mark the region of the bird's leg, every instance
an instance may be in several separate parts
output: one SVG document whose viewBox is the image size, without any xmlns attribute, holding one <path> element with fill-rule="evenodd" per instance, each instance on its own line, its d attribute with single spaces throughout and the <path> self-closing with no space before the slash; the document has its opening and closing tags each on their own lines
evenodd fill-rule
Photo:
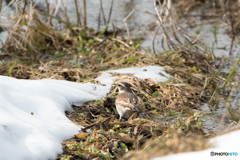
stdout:
<svg viewBox="0 0 240 160">
<path fill-rule="evenodd" d="M 121 122 L 122 117 L 123 116 L 119 115 L 119 122 Z"/>
</svg>

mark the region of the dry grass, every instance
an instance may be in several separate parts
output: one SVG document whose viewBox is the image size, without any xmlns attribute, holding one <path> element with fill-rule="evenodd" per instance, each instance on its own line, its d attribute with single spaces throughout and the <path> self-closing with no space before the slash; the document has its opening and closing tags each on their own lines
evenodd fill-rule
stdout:
<svg viewBox="0 0 240 160">
<path fill-rule="evenodd" d="M 225 80 L 219 73 L 219 66 L 216 66 L 217 59 L 211 53 L 203 44 L 200 38 L 193 36 L 179 26 L 178 18 L 174 9 L 169 0 L 163 1 L 154 1 L 156 16 L 159 22 L 159 26 L 156 31 L 161 28 L 163 30 L 162 39 L 162 46 L 167 46 L 165 53 L 152 55 L 151 53 L 141 51 L 139 47 L 140 42 L 133 40 L 131 45 L 129 41 L 119 36 L 102 36 L 105 32 L 96 33 L 96 32 L 79 28 L 71 27 L 68 22 L 63 22 L 66 26 L 66 31 L 59 31 L 50 25 L 49 20 L 56 17 L 44 14 L 36 9 L 31 4 L 29 10 L 21 9 L 16 9 L 15 15 L 8 30 L 9 35 L 3 50 L 13 53 L 15 57 L 19 57 L 23 60 L 27 60 L 38 61 L 36 65 L 29 66 L 20 63 L 20 61 L 14 66 L 6 61 L 0 66 L 0 75 L 7 75 L 12 66 L 11 75 L 13 77 L 27 79 L 41 79 L 45 78 L 58 79 L 79 82 L 86 82 L 99 83 L 94 80 L 99 74 L 99 71 L 129 67 L 147 66 L 150 65 L 161 66 L 165 68 L 167 73 L 171 75 L 171 79 L 164 83 L 158 83 L 151 80 L 142 80 L 128 74 L 114 74 L 119 76 L 116 81 L 126 81 L 130 83 L 133 90 L 138 97 L 142 99 L 141 108 L 141 112 L 133 119 L 120 123 L 117 119 L 117 114 L 115 108 L 114 101 L 117 93 L 114 87 L 106 98 L 96 101 L 86 103 L 81 107 L 74 107 L 75 113 L 66 113 L 66 116 L 76 124 L 93 129 L 91 134 L 84 132 L 68 141 L 63 143 L 64 153 L 59 159 L 68 157 L 86 159 L 98 158 L 101 159 L 116 159 L 124 156 L 124 159 L 137 159 L 140 157 L 144 159 L 149 159 L 149 155 L 152 157 L 172 154 L 181 152 L 201 150 L 208 147 L 207 140 L 202 130 L 202 119 L 205 115 L 200 113 L 198 109 L 201 103 L 209 102 L 218 91 L 220 82 L 222 84 Z M 194 0 L 192 4 L 185 1 L 180 1 L 178 6 L 187 6 L 188 11 L 200 2 Z M 134 151 L 125 155 L 130 150 Z M 78 17 L 80 26 L 81 20 Z M 153 48 L 155 43 L 153 39 Z M 75 62 L 71 62 L 72 58 Z"/>
<path fill-rule="evenodd" d="M 194 65 L 185 60 L 182 55 L 175 56 L 171 53 L 155 57 L 150 54 L 142 54 L 142 51 L 126 46 L 122 38 L 121 42 L 111 39 L 106 39 L 105 43 L 101 43 L 92 49 L 96 53 L 87 54 L 78 60 L 82 63 L 74 64 L 69 64 L 66 60 L 43 62 L 37 67 L 31 67 L 17 63 L 13 68 L 11 75 L 18 78 L 37 79 L 47 78 L 67 80 L 77 82 L 94 82 L 94 78 L 98 76 L 98 71 L 128 67 L 153 65 L 158 66 L 164 66 L 167 72 L 172 76 L 171 80 L 165 83 L 159 83 L 149 80 L 142 80 L 128 74 L 119 75 L 118 81 L 128 81 L 131 85 L 136 95 L 142 99 L 141 111 L 136 119 L 123 123 L 119 123 L 117 119 L 117 115 L 114 109 L 114 100 L 116 96 L 114 87 L 107 97 L 101 100 L 87 103 L 80 107 L 76 107 L 74 113 L 67 113 L 67 117 L 77 124 L 86 127 L 92 126 L 93 133 L 90 134 L 83 138 L 73 138 L 64 144 L 64 155 L 68 155 L 77 158 L 81 158 L 90 159 L 95 157 L 99 157 L 103 159 L 122 157 L 127 151 L 132 150 L 139 151 L 143 149 L 145 142 L 152 140 L 161 141 L 160 146 L 156 145 L 156 142 L 152 141 L 151 147 L 142 151 L 145 155 L 152 147 L 154 153 L 157 148 L 165 146 L 166 150 L 159 155 L 166 155 L 183 151 L 196 150 L 205 149 L 207 145 L 200 143 L 194 143 L 192 137 L 199 135 L 204 136 L 201 127 L 201 119 L 205 116 L 197 111 L 200 104 L 209 100 L 221 77 L 217 75 L 206 87 L 205 83 L 206 79 L 211 79 L 212 70 L 207 68 L 196 59 Z M 7 75 L 8 71 L 12 64 L 4 64 L 0 71 L 1 75 Z M 171 142 L 177 141 L 184 144 L 182 149 L 176 148 L 169 144 Z M 204 59 L 208 62 L 208 56 Z M 169 150 L 173 147 L 173 153 Z M 118 52 L 115 51 L 117 46 Z M 128 130 L 123 132 L 120 130 Z M 204 137 L 201 141 L 205 141 Z"/>
<path fill-rule="evenodd" d="M 203 133 L 201 125 L 204 115 L 197 111 L 198 106 L 202 101 L 199 95 L 197 88 L 188 86 L 188 84 L 179 83 L 176 79 L 163 84 L 150 80 L 142 80 L 128 74 L 121 74 L 115 81 L 125 81 L 129 83 L 135 93 L 141 100 L 141 108 L 137 118 L 128 120 L 120 123 L 118 120 L 118 116 L 115 108 L 116 88 L 112 88 L 107 97 L 101 100 L 86 103 L 81 107 L 74 107 L 75 112 L 71 113 L 67 113 L 67 117 L 77 124 L 85 127 L 84 131 L 91 128 L 93 132 L 83 137 L 84 133 L 80 133 L 79 135 L 65 143 L 65 154 L 73 156 L 75 158 L 84 158 L 89 159 L 97 157 L 105 159 L 112 158 L 120 158 L 126 153 L 131 150 L 136 152 L 131 152 L 124 156 L 124 159 L 137 159 L 143 154 L 146 160 L 150 153 L 152 157 L 166 155 L 174 153 L 199 150 L 205 149 L 210 146 L 206 142 L 207 140 Z M 102 153 L 106 153 L 105 158 L 103 158 Z M 76 149 L 79 152 L 84 154 L 75 153 Z M 196 140 L 196 136 L 200 137 Z M 161 148 L 161 152 L 157 151 Z M 92 151 L 94 147 L 95 151 Z"/>
<path fill-rule="evenodd" d="M 53 54 L 57 50 L 58 50 L 60 45 L 63 45 L 64 40 L 60 33 L 53 27 L 49 25 L 44 21 L 44 17 L 41 12 L 36 9 L 32 6 L 30 6 L 30 9 L 25 11 L 16 9 L 14 17 L 12 18 L 10 26 L 6 29 L 8 32 L 8 36 L 3 49 L 8 53 L 14 53 L 15 56 L 21 56 L 21 58 L 26 60 L 30 58 L 30 56 L 32 60 L 40 59 L 43 54 Z M 20 7 L 17 4 L 16 7 Z"/>
<path fill-rule="evenodd" d="M 173 154 L 185 152 L 197 151 L 205 149 L 211 146 L 208 142 L 208 139 L 199 135 L 198 136 L 190 137 L 185 137 L 176 133 L 175 133 L 173 137 L 168 139 L 169 140 L 159 140 L 151 141 L 151 140 L 146 143 L 145 144 L 140 151 L 136 152 L 130 152 L 125 155 L 124 155 L 122 159 L 127 160 L 147 160 L 152 159 L 156 157 L 160 157 Z"/>
</svg>

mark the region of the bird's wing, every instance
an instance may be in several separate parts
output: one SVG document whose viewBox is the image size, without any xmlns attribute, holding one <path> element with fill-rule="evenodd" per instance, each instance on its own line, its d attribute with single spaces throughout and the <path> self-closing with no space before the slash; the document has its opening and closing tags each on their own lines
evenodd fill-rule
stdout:
<svg viewBox="0 0 240 160">
<path fill-rule="evenodd" d="M 139 105 L 140 107 L 139 102 L 137 96 L 132 93 L 123 93 L 118 95 L 116 100 L 116 104 L 123 105 L 121 106 L 127 107 L 134 111 L 139 111 Z"/>
</svg>

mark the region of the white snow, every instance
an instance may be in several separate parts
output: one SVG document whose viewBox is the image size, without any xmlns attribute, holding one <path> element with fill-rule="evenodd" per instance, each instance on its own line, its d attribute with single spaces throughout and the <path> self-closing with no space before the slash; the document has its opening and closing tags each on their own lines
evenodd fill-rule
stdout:
<svg viewBox="0 0 240 160">
<path fill-rule="evenodd" d="M 237 130 L 214 138 L 210 140 L 210 143 L 214 145 L 211 148 L 201 151 L 192 152 L 180 153 L 163 157 L 154 158 L 153 160 L 174 160 L 178 159 L 189 160 L 195 159 L 193 160 L 207 160 L 209 159 L 214 160 L 218 159 L 223 160 L 231 160 L 240 159 L 240 130 Z M 236 156 L 213 156 L 213 157 L 209 154 L 213 151 L 214 152 L 226 152 L 230 153 L 233 152 L 239 154 Z"/>
<path fill-rule="evenodd" d="M 57 155 L 62 153 L 62 149 L 61 142 L 76 135 L 80 129 L 67 118 L 65 116 L 64 111 L 68 110 L 72 111 L 71 104 L 81 105 L 85 102 L 104 97 L 110 90 L 110 88 L 116 77 L 113 76 L 109 73 L 130 73 L 139 78 L 144 79 L 151 78 L 159 82 L 167 81 L 170 76 L 164 72 L 164 67 L 148 66 L 147 67 L 135 68 L 127 68 L 102 72 L 100 76 L 95 79 L 106 86 L 104 86 L 88 83 L 76 83 L 67 81 L 46 79 L 42 80 L 20 80 L 4 76 L 0 76 L 0 156 L 0 160 L 42 160 L 55 159 Z M 190 160 L 215 159 L 239 159 L 240 155 L 236 156 L 227 157 L 225 156 L 217 156 L 211 157 L 209 152 L 236 152 L 240 154 L 240 131 L 236 131 L 217 137 L 211 140 L 214 145 L 212 148 L 202 151 L 183 153 L 163 157 L 155 158 L 154 160 L 170 160 L 181 159 Z M 166 75 L 163 77 L 159 74 Z"/>
<path fill-rule="evenodd" d="M 46 79 L 42 80 L 20 80 L 4 76 L 0 76 L 0 156 L 0 160 L 42 160 L 55 159 L 57 155 L 62 153 L 62 149 L 61 142 L 76 135 L 80 129 L 67 118 L 65 116 L 64 111 L 68 110 L 72 111 L 71 104 L 81 105 L 85 102 L 104 97 L 110 90 L 110 88 L 116 77 L 113 76 L 109 73 L 130 73 L 139 78 L 144 79 L 151 78 L 159 82 L 167 81 L 170 76 L 164 72 L 164 67 L 148 66 L 147 67 L 135 68 L 127 68 L 102 72 L 100 76 L 95 79 L 106 86 L 104 86 L 88 83 L 76 83 L 67 81 Z M 236 131 L 217 137 L 211 140 L 214 145 L 212 148 L 202 151 L 183 153 L 163 157 L 155 158 L 154 160 L 170 160 L 181 159 L 190 160 L 215 159 L 239 159 L 240 155 L 236 156 L 227 157 L 225 156 L 217 156 L 211 157 L 209 152 L 236 152 L 240 154 L 240 131 Z M 166 76 L 162 77 L 159 73 Z"/>
<path fill-rule="evenodd" d="M 100 82 L 102 84 L 106 86 L 109 91 L 111 87 L 111 86 L 114 82 L 114 80 L 118 77 L 111 75 L 113 74 L 111 74 L 107 72 L 102 72 L 99 77 L 98 76 L 95 80 Z"/>
<path fill-rule="evenodd" d="M 147 67 L 133 68 L 126 68 L 115 70 L 108 70 L 110 71 L 103 72 L 105 76 L 109 76 L 111 74 L 106 74 L 106 72 L 109 73 L 128 73 L 132 74 L 136 77 L 137 77 L 141 79 L 151 79 L 156 81 L 157 82 L 163 82 L 167 81 L 170 77 L 170 75 L 165 72 L 163 67 L 153 66 L 145 66 Z M 103 84 L 105 83 L 104 81 Z"/>
<path fill-rule="evenodd" d="M 104 86 L 88 83 L 77 83 L 61 80 L 43 79 L 45 80 L 20 80 L 13 78 L 2 76 L 0 76 L 0 160 L 42 160 L 55 159 L 57 155 L 62 153 L 62 149 L 61 142 L 76 135 L 80 129 L 80 128 L 71 122 L 65 115 L 64 111 L 68 110 L 72 110 L 71 105 L 81 105 L 85 102 L 104 97 L 108 93 L 115 78 L 109 72 L 131 73 L 140 78 L 153 78 L 159 81 L 168 78 L 162 77 L 158 74 L 160 72 L 168 77 L 163 68 L 161 67 L 148 66 L 148 67 L 124 69 L 103 72 L 96 80 L 100 81 Z M 148 71 L 143 71 L 144 68 Z"/>
<path fill-rule="evenodd" d="M 77 134 L 80 128 L 75 125 L 65 116 L 64 111 L 68 110 L 72 111 L 71 104 L 80 105 L 88 101 L 104 97 L 109 91 L 103 86 L 88 83 L 84 84 L 76 83 L 60 80 L 53 80 L 49 79 L 41 80 L 19 80 L 12 78 L 0 76 L 0 152 L 0 160 L 19 160 L 26 159 L 33 160 L 55 159 L 58 154 L 62 153 L 62 149 L 61 142 L 69 138 L 73 137 L 74 134 Z"/>
</svg>

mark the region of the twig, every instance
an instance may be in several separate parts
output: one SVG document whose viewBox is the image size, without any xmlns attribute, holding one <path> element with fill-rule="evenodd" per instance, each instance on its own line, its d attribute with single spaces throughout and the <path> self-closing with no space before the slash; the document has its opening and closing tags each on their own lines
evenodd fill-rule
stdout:
<svg viewBox="0 0 240 160">
<path fill-rule="evenodd" d="M 67 4 L 65 2 L 64 4 L 62 0 L 60 1 L 62 2 L 64 9 L 64 11 L 65 21 L 68 28 L 70 25 L 67 14 Z"/>
<path fill-rule="evenodd" d="M 128 26 L 127 25 L 126 20 L 136 11 L 142 12 L 145 13 L 156 16 L 156 15 L 151 13 L 147 11 L 142 11 L 137 9 L 133 9 L 123 21 L 124 24 L 126 28 L 128 36 L 128 38 L 127 42 L 130 42 L 131 40 L 131 38 Z"/>
<path fill-rule="evenodd" d="M 2 1 L 3 0 L 0 0 L 0 13 L 1 13 Z"/>
<path fill-rule="evenodd" d="M 94 39 L 100 42 L 100 43 L 97 44 L 93 46 L 91 51 L 97 47 L 98 47 L 105 42 L 108 38 L 104 38 L 103 40 L 99 38 L 95 37 Z"/>
<path fill-rule="evenodd" d="M 111 39 L 121 43 L 127 47 L 130 48 L 130 46 L 126 43 L 120 40 L 113 38 L 111 38 Z"/>
<path fill-rule="evenodd" d="M 239 120 L 235 129 L 236 130 L 238 130 L 240 127 L 240 120 Z"/>
<path fill-rule="evenodd" d="M 218 130 L 218 134 L 216 135 L 220 135 L 224 121 L 225 117 L 227 113 L 227 111 L 230 105 L 230 102 L 229 102 L 233 95 L 236 87 L 236 84 L 234 84 L 229 95 L 224 109 L 221 119 L 220 124 Z"/>
<path fill-rule="evenodd" d="M 128 36 L 128 38 L 127 42 L 131 41 L 131 38 L 128 26 L 127 25 L 126 20 L 132 15 L 135 10 L 134 8 L 129 14 L 123 21 L 123 22 L 126 27 L 127 32 Z"/>
<path fill-rule="evenodd" d="M 81 132 L 83 132 L 81 131 L 86 132 L 86 130 L 91 128 L 100 124 L 103 124 L 113 118 L 111 117 L 110 117 L 106 119 L 102 122 L 98 122 L 96 123 L 83 128 L 80 128 L 82 129 L 78 131 Z"/>
<path fill-rule="evenodd" d="M 77 0 L 74 0 L 75 4 L 76 11 L 77 15 L 77 21 L 80 26 L 81 28 L 82 26 L 82 25 L 79 12 L 78 7 Z"/>
<path fill-rule="evenodd" d="M 60 2 L 62 1 L 55 1 L 55 2 L 57 5 L 53 14 L 55 16 L 56 16 L 60 7 Z"/>
<path fill-rule="evenodd" d="M 111 5 L 108 18 L 107 23 L 108 24 L 109 24 L 112 12 L 113 6 L 113 0 L 111 1 Z"/>
<path fill-rule="evenodd" d="M 100 113 L 105 115 L 106 116 L 110 117 L 111 115 L 118 116 L 120 116 L 118 114 L 114 114 L 110 112 L 103 111 L 93 108 L 79 107 L 73 105 L 73 107 L 76 107 L 82 109 L 80 110 L 88 111 L 94 114 L 99 114 Z"/>
<path fill-rule="evenodd" d="M 86 30 L 87 25 L 87 21 L 86 8 L 86 0 L 83 0 L 83 22 L 84 20 L 83 24 L 83 28 L 85 28 Z"/>
<path fill-rule="evenodd" d="M 104 23 L 105 26 L 106 24 L 106 20 L 104 12 L 102 5 L 102 0 L 100 0 L 100 6 L 103 17 Z"/>
<path fill-rule="evenodd" d="M 228 3 L 229 7 L 228 12 L 229 10 L 229 15 L 231 27 L 232 39 L 230 48 L 229 55 L 233 54 L 232 53 L 232 49 L 235 38 L 234 27 L 233 21 L 234 21 L 232 14 L 231 7 L 232 1 L 230 0 Z"/>
<path fill-rule="evenodd" d="M 54 4 L 50 3 L 49 9 L 49 13 L 47 14 L 51 15 L 52 14 L 54 10 L 52 6 Z M 51 21 L 52 17 L 50 15 L 48 18 L 47 24 L 51 24 L 52 26 Z M 52 9 L 51 10 L 51 8 L 52 8 Z"/>
<path fill-rule="evenodd" d="M 50 14 L 49 6 L 48 1 L 49 0 L 45 0 L 47 11 L 48 14 Z"/>
<path fill-rule="evenodd" d="M 114 38 L 116 38 L 116 33 L 115 35 L 116 31 L 114 24 L 112 22 L 112 26 L 114 33 Z"/>
<path fill-rule="evenodd" d="M 22 12 L 22 17 L 24 14 L 27 2 L 27 0 L 24 0 L 24 6 Z"/>
<path fill-rule="evenodd" d="M 48 5 L 48 0 L 45 0 L 47 11 L 48 15 L 50 15 L 49 4 Z M 47 23 L 50 24 L 50 17 L 48 17 L 48 19 Z"/>
<path fill-rule="evenodd" d="M 9 3 L 8 4 L 3 10 L 2 12 L 1 10 L 0 16 L 2 16 L 2 15 L 9 7 L 14 1 L 15 3 L 15 0 L 13 0 Z"/>
<path fill-rule="evenodd" d="M 99 8 L 98 23 L 97 31 L 101 30 L 100 29 L 101 19 L 101 9 Z"/>
<path fill-rule="evenodd" d="M 155 38 L 157 34 L 159 29 L 161 26 L 159 23 L 158 27 L 155 32 L 154 35 L 152 43 L 153 52 L 155 55 L 156 57 L 157 55 L 157 54 L 155 50 Z"/>
</svg>

